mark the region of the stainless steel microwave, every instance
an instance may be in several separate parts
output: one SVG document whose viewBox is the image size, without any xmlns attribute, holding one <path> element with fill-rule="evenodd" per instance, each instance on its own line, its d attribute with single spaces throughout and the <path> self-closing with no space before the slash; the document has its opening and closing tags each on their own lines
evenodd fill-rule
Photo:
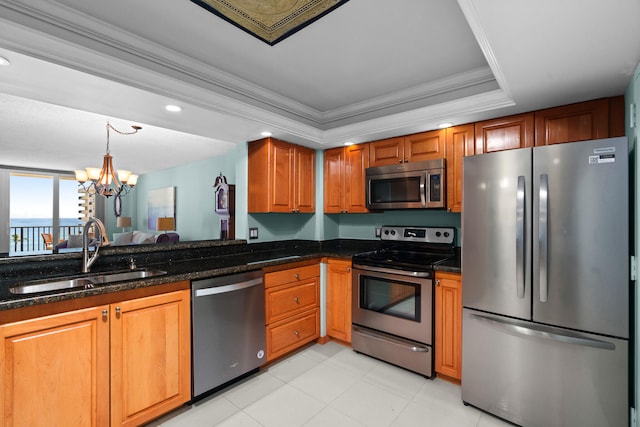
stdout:
<svg viewBox="0 0 640 427">
<path fill-rule="evenodd" d="M 400 164 L 367 168 L 366 173 L 367 208 L 372 209 L 408 209 L 445 208 L 445 198 L 446 192 L 445 159 L 436 159 L 417 162 L 412 162 Z"/>
</svg>

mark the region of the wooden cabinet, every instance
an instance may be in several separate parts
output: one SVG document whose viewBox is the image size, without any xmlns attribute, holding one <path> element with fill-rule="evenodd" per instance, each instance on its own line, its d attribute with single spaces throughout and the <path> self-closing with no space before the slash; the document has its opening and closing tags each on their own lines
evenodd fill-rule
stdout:
<svg viewBox="0 0 640 427">
<path fill-rule="evenodd" d="M 2 381 L 0 388 L 3 404 L 0 416 L 6 426 L 21 425 L 74 426 L 140 425 L 176 408 L 190 399 L 191 385 L 190 346 L 190 290 L 183 290 L 170 293 L 125 301 L 0 325 L 0 333 L 3 342 L 1 359 Z"/>
<path fill-rule="evenodd" d="M 444 157 L 446 141 L 446 130 L 442 129 L 386 139 L 369 143 L 370 167 L 394 164 L 419 161 L 442 158 Z"/>
<path fill-rule="evenodd" d="M 449 212 L 462 212 L 463 180 L 463 157 L 474 154 L 474 133 L 474 124 L 467 124 L 446 129 L 446 158 L 447 208 Z"/>
<path fill-rule="evenodd" d="M 461 381 L 462 359 L 462 279 L 461 274 L 441 272 L 437 271 L 435 277 L 436 281 L 435 300 L 435 369 L 437 373 L 457 381 Z"/>
<path fill-rule="evenodd" d="M 331 149 L 324 151 L 324 213 L 368 213 L 366 206 L 366 193 L 365 170 L 369 165 L 369 144 L 361 144 Z"/>
<path fill-rule="evenodd" d="M 527 113 L 483 121 L 475 123 L 475 154 L 487 153 L 511 149 L 530 147 L 534 146 L 534 113 Z"/>
<path fill-rule="evenodd" d="M 0 335 L 2 339 L 2 355 L 0 365 L 2 374 L 0 418 L 3 426 L 109 426 L 109 335 L 108 306 L 101 306 L 7 324 L 0 327 Z"/>
<path fill-rule="evenodd" d="M 266 138 L 261 140 L 250 142 L 248 149 L 248 213 L 286 212 L 315 213 L 315 150 L 270 138 Z"/>
<path fill-rule="evenodd" d="M 609 99 L 601 99 L 542 110 L 535 112 L 535 146 L 597 139 L 609 137 Z"/>
<path fill-rule="evenodd" d="M 180 291 L 122 302 L 110 305 L 111 333 L 111 426 L 138 426 L 178 407 L 191 398 L 191 371 L 190 290 Z"/>
<path fill-rule="evenodd" d="M 326 319 L 327 335 L 342 341 L 351 343 L 352 282 L 351 261 L 347 260 L 333 259 L 327 259 Z"/>
<path fill-rule="evenodd" d="M 320 330 L 319 319 L 319 265 L 315 264 L 266 273 L 265 278 L 266 330 L 267 362 L 283 355 L 319 337 Z"/>
</svg>

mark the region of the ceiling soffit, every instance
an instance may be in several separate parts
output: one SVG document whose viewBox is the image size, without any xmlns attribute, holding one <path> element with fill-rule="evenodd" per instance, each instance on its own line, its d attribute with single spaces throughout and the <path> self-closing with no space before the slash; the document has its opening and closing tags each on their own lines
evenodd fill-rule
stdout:
<svg viewBox="0 0 640 427">
<path fill-rule="evenodd" d="M 273 45 L 288 37 L 343 4 L 349 0 L 274 0 L 270 1 L 250 0 L 192 0 L 192 2 L 199 5 L 268 44 Z"/>
</svg>

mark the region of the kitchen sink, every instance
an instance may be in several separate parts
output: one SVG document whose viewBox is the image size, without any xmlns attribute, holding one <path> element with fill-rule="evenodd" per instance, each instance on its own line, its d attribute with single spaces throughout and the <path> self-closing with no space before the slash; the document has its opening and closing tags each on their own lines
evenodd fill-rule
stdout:
<svg viewBox="0 0 640 427">
<path fill-rule="evenodd" d="M 16 286 L 9 288 L 9 291 L 13 294 L 27 294 L 59 290 L 83 288 L 88 289 L 104 284 L 116 282 L 146 278 L 167 274 L 166 271 L 154 269 L 143 269 L 139 270 L 124 271 L 98 274 L 88 276 L 67 278 L 58 278 L 54 280 L 39 280 Z"/>
</svg>

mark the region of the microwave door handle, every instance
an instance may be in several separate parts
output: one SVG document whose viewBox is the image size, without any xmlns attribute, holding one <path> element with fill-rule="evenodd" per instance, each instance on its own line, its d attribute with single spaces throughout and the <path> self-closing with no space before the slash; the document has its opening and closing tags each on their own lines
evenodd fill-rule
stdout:
<svg viewBox="0 0 640 427">
<path fill-rule="evenodd" d="M 427 208 L 429 201 L 427 193 L 428 188 L 427 183 L 430 178 L 430 173 L 428 172 L 426 173 L 422 173 L 420 176 L 420 191 L 422 206 Z"/>
</svg>

